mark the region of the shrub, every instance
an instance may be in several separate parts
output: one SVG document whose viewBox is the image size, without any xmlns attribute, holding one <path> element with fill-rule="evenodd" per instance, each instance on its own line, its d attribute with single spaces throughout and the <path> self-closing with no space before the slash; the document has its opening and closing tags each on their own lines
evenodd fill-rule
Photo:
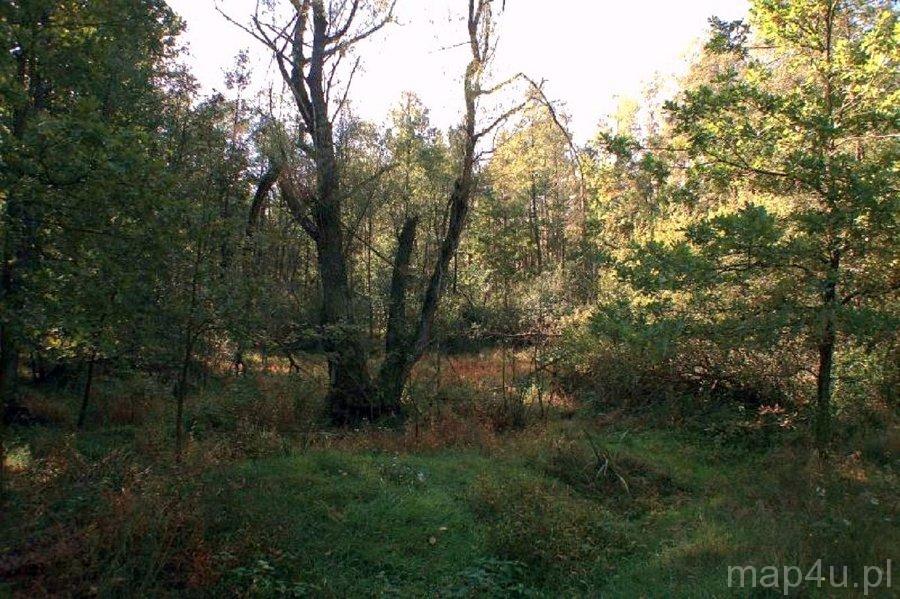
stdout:
<svg viewBox="0 0 900 599">
<path fill-rule="evenodd" d="M 606 513 L 590 502 L 573 497 L 562 486 L 526 477 L 497 479 L 482 476 L 476 482 L 471 492 L 471 503 L 476 513 L 489 527 L 489 544 L 499 558 L 525 564 L 530 577 L 536 580 L 562 580 L 569 577 L 581 579 L 588 574 L 588 568 L 602 567 L 609 564 L 612 557 L 628 550 L 625 537 L 611 525 Z"/>
<path fill-rule="evenodd" d="M 661 502 L 674 498 L 686 490 L 660 467 L 635 455 L 607 450 L 597 439 L 588 438 L 581 440 L 564 437 L 554 441 L 548 451 L 539 454 L 533 458 L 543 472 L 565 483 L 578 492 L 593 499 L 600 499 L 606 506 L 631 514 L 640 514 L 659 506 Z"/>
</svg>

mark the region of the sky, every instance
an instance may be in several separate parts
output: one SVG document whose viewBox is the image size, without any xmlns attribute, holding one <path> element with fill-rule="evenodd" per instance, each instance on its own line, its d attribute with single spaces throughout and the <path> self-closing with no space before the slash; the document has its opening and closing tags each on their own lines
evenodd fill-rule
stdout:
<svg viewBox="0 0 900 599">
<path fill-rule="evenodd" d="M 747 0 L 507 0 L 505 13 L 499 17 L 499 45 L 493 71 L 497 80 L 522 71 L 535 80 L 545 80 L 545 94 L 571 118 L 570 125 L 576 139 L 583 142 L 593 135 L 601 118 L 612 113 L 621 98 L 639 98 L 644 87 L 656 76 L 670 78 L 684 72 L 688 58 L 705 36 L 710 15 L 732 20 L 746 16 Z M 466 40 L 464 19 L 465 0 L 397 0 L 397 21 L 359 47 L 362 63 L 350 93 L 354 111 L 367 120 L 382 123 L 405 91 L 415 92 L 430 111 L 433 124 L 444 129 L 459 122 L 463 106 L 459 82 L 467 59 L 466 48 L 446 49 Z M 225 19 L 215 10 L 215 0 L 168 0 L 171 7 L 186 21 L 185 41 L 189 47 L 187 60 L 205 91 L 224 90 L 224 72 L 231 67 L 239 50 L 249 50 L 256 86 L 263 87 L 279 78 L 268 53 L 254 40 Z M 217 0 L 220 8 L 238 21 L 247 23 L 257 0 Z"/>
</svg>

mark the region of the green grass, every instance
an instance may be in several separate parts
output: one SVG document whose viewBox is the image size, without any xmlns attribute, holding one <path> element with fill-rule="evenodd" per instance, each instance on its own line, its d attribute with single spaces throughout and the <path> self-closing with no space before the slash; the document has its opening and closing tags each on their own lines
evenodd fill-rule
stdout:
<svg viewBox="0 0 900 599">
<path fill-rule="evenodd" d="M 863 566 L 897 558 L 896 477 L 892 459 L 871 460 L 844 452 L 823 468 L 804 447 L 781 443 L 747 452 L 721 446 L 703 434 L 623 419 L 601 427 L 586 416 L 507 433 L 493 446 L 392 453 L 358 442 L 313 449 L 288 437 L 270 444 L 273 433 L 261 430 L 264 444 L 249 437 L 258 429 L 207 430 L 184 465 L 176 467 L 165 454 L 146 454 L 146 448 L 167 442 L 165 425 L 123 426 L 77 433 L 39 426 L 15 431 L 18 466 L 0 534 L 0 547 L 10 560 L 0 563 L 0 592 L 46 592 L 124 596 L 136 594 L 206 596 L 497 596 L 707 597 L 780 595 L 782 591 L 729 590 L 726 585 L 728 565 L 811 566 L 815 561 L 850 566 L 850 580 L 859 580 Z M 841 594 L 807 585 L 792 596 L 831 596 Z M 608 460 L 606 475 L 597 475 L 603 459 Z M 240 444 L 245 458 L 231 451 Z"/>
<path fill-rule="evenodd" d="M 856 568 L 886 560 L 897 538 L 892 523 L 886 537 L 884 505 L 860 513 L 860 497 L 872 493 L 837 477 L 830 481 L 826 493 L 840 494 L 829 507 L 825 498 L 784 487 L 770 461 L 757 458 L 724 462 L 702 448 L 661 431 L 646 431 L 609 442 L 618 460 L 649 464 L 672 477 L 679 489 L 631 512 L 643 498 L 619 492 L 616 497 L 581 492 L 549 475 L 519 446 L 492 456 L 462 452 L 402 456 L 326 451 L 250 462 L 218 472 L 206 488 L 227 490 L 206 498 L 206 520 L 218 523 L 208 530 L 211 545 L 242 546 L 243 561 L 232 559 L 230 574 L 219 583 L 233 592 L 239 589 L 267 594 L 277 588 L 303 590 L 326 596 L 475 594 L 602 595 L 612 597 L 710 597 L 726 595 L 727 565 L 811 565 L 818 558 Z M 886 500 L 890 502 L 890 487 L 875 485 Z M 798 494 L 778 503 L 781 492 Z M 798 502 L 793 511 L 780 511 L 793 502 Z"/>
<path fill-rule="evenodd" d="M 208 532 L 217 544 L 239 545 L 251 560 L 224 584 L 237 582 L 259 591 L 276 582 L 337 596 L 380 593 L 398 589 L 414 594 L 429 592 L 437 582 L 464 570 L 485 554 L 484 528 L 475 524 L 464 495 L 478 472 L 491 468 L 488 458 L 462 454 L 401 458 L 382 455 L 355 455 L 325 451 L 303 455 L 255 461 L 219 472 L 209 482 L 208 489 L 230 489 L 224 498 L 209 497 L 205 504 L 209 521 L 217 522 Z M 276 568 L 268 574 L 253 570 L 261 561 Z"/>
</svg>

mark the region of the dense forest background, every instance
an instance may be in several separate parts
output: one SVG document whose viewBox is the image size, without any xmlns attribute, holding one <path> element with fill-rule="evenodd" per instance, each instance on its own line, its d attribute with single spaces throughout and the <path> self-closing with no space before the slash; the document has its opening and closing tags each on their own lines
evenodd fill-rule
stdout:
<svg viewBox="0 0 900 599">
<path fill-rule="evenodd" d="M 699 435 L 705 446 L 757 455 L 787 448 L 809 458 L 818 477 L 854 451 L 888 470 L 873 478 L 894 485 L 898 384 L 898 150 L 900 146 L 900 25 L 895 4 L 887 0 L 755 0 L 746 21 L 711 20 L 710 38 L 672 94 L 653 84 L 638 101 L 623 101 L 586 145 L 573 142 L 566 115 L 527 74 L 495 74 L 490 67 L 503 2 L 460 0 L 469 66 L 447 90 L 464 108 L 459 126 L 445 132 L 431 125 L 428 108 L 412 93 L 399 97 L 387 130 L 355 116 L 352 82 L 360 41 L 393 26 L 391 2 L 354 0 L 262 2 L 254 15 L 225 14 L 270 53 L 279 75 L 263 92 L 250 85 L 247 55 L 238 56 L 227 78 L 228 95 L 203 96 L 183 62 L 179 20 L 162 0 L 7 0 L 0 8 L 0 207 L 2 211 L 2 276 L 0 280 L 0 390 L 3 418 L 0 461 L 6 514 L 0 577 L 50 593 L 81 583 L 93 588 L 230 585 L 252 594 L 278 594 L 275 573 L 227 564 L 233 578 L 213 576 L 214 564 L 172 565 L 173 538 L 191 538 L 184 521 L 170 523 L 148 565 L 124 567 L 140 543 L 106 548 L 73 514 L 56 518 L 96 545 L 92 565 L 66 569 L 56 533 L 22 532 L 54 510 L 83 515 L 89 508 L 47 507 L 87 479 L 92 489 L 138 485 L 140 460 L 149 460 L 174 489 L 213 463 L 293 451 L 341 439 L 343 452 L 364 443 L 463 447 L 532 430 L 617 415 Z M 560 521 L 534 537 L 563 545 L 540 546 L 507 521 L 508 547 L 480 575 L 518 582 L 520 564 L 536 565 L 546 587 L 561 592 L 579 560 L 593 560 L 595 532 L 580 517 L 555 513 L 573 499 L 556 499 L 540 523 Z M 593 464 L 591 481 L 576 479 L 584 464 L 556 460 L 552 470 L 561 480 L 633 496 L 664 475 L 616 455 L 585 430 L 575 454 Z M 504 485 L 493 481 L 480 491 L 495 511 Z M 132 450 L 118 454 L 105 445 L 125 430 Z M 317 581 L 298 595 L 350 592 Z M 167 504 L 174 513 L 195 500 L 185 491 Z M 40 579 L 35 563 L 56 564 L 56 574 Z M 862 550 L 854 545 L 835 550 L 861 560 Z M 644 460 L 673 450 L 650 444 Z M 570 555 L 567 535 L 588 543 Z M 559 554 L 568 565 L 553 579 Z"/>
</svg>

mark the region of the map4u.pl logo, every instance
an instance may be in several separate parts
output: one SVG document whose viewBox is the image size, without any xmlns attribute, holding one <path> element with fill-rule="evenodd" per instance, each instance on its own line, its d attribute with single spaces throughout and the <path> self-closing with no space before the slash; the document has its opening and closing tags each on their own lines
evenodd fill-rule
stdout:
<svg viewBox="0 0 900 599">
<path fill-rule="evenodd" d="M 892 589 L 892 561 L 888 558 L 884 564 L 864 566 L 860 576 L 853 577 L 848 566 L 824 566 L 821 558 L 805 571 L 801 566 L 728 566 L 727 579 L 728 588 L 755 588 L 781 590 L 785 596 L 793 590 L 807 587 L 862 590 L 865 597 L 875 589 Z"/>
</svg>

